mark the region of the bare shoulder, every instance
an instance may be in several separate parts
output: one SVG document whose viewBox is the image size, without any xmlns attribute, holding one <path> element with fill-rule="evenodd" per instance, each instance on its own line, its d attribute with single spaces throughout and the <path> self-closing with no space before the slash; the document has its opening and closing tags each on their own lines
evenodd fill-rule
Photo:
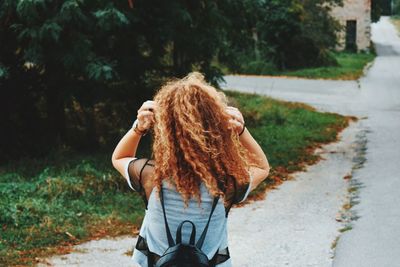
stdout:
<svg viewBox="0 0 400 267">
<path fill-rule="evenodd" d="M 143 188 L 147 196 L 148 198 L 154 186 L 153 179 L 154 175 L 155 161 L 152 159 L 144 158 L 140 158 L 134 162 L 133 171 L 139 182 Z"/>
<path fill-rule="evenodd" d="M 153 170 L 154 172 L 155 163 L 153 159 L 144 158 L 140 158 L 132 162 L 130 168 L 129 166 L 130 172 L 135 178 L 136 178 L 143 181 L 145 178 L 152 174 Z"/>
</svg>

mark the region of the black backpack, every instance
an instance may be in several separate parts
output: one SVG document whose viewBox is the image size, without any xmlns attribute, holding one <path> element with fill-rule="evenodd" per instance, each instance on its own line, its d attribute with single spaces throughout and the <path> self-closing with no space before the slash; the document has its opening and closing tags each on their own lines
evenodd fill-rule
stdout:
<svg viewBox="0 0 400 267">
<path fill-rule="evenodd" d="M 209 260 L 206 254 L 201 250 L 206 236 L 210 220 L 218 202 L 219 197 L 214 198 L 214 200 L 208 221 L 197 243 L 195 243 L 196 229 L 194 223 L 188 220 L 182 221 L 177 228 L 176 239 L 176 244 L 174 241 L 171 234 L 167 221 L 164 203 L 163 192 L 161 187 L 160 194 L 160 198 L 163 211 L 165 226 L 169 247 L 157 261 L 154 266 L 157 267 L 210 267 L 215 266 L 213 260 Z M 182 228 L 185 223 L 191 224 L 192 228 L 189 244 L 182 243 Z"/>
</svg>

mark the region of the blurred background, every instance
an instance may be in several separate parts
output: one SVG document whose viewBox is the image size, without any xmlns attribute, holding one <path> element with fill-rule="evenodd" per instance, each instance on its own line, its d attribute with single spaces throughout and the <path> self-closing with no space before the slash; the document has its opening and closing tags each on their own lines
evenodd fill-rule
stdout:
<svg viewBox="0 0 400 267">
<path fill-rule="evenodd" d="M 400 28 L 400 0 L 347 1 L 337 0 L 138 0 L 116 1 L 94 0 L 0 0 L 0 265 L 33 264 L 36 256 L 54 253 L 62 245 L 80 242 L 97 236 L 133 233 L 143 217 L 143 205 L 137 196 L 133 197 L 124 181 L 111 167 L 111 153 L 116 144 L 135 119 L 137 110 L 144 101 L 150 99 L 165 80 L 174 77 L 182 77 L 191 71 L 201 71 L 210 83 L 219 87 L 227 74 L 287 76 L 321 79 L 353 80 L 362 76 L 364 67 L 375 58 L 374 46 L 370 39 L 370 24 L 379 20 L 381 15 L 391 16 L 392 22 Z M 320 114 L 310 107 L 276 101 L 272 99 L 226 91 L 232 103 L 240 107 L 263 148 L 268 149 L 274 170 L 265 186 L 286 180 L 287 173 L 301 169 L 303 165 L 316 160 L 309 149 L 323 143 L 335 140 L 337 133 L 348 124 L 348 118 L 332 114 Z M 140 149 L 141 156 L 150 156 L 151 136 L 146 136 Z M 354 3 L 357 15 L 346 16 Z M 358 25 L 354 23 L 358 15 L 361 19 Z M 268 129 L 260 127 L 268 124 Z"/>
</svg>

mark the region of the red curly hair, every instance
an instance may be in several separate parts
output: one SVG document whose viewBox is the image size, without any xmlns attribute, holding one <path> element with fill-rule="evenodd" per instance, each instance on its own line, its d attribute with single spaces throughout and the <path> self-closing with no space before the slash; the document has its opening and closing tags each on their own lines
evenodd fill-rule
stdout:
<svg viewBox="0 0 400 267">
<path fill-rule="evenodd" d="M 154 100 L 159 106 L 155 115 L 153 153 L 155 162 L 154 179 L 155 186 L 160 189 L 163 179 L 169 179 L 186 202 L 192 197 L 197 197 L 200 201 L 200 192 L 199 186 L 202 181 L 213 196 L 224 196 L 229 187 L 233 186 L 227 178 L 233 178 L 237 185 L 247 184 L 249 180 L 248 168 L 251 157 L 239 141 L 238 134 L 231 128 L 229 123 L 230 115 L 226 112 L 227 102 L 226 96 L 205 82 L 203 76 L 199 73 L 192 73 L 182 79 L 168 82 L 156 93 Z"/>
</svg>

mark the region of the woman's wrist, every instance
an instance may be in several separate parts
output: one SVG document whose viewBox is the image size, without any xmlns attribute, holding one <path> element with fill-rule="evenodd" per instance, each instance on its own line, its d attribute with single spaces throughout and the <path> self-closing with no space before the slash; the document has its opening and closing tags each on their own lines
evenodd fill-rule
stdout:
<svg viewBox="0 0 400 267">
<path fill-rule="evenodd" d="M 242 128 L 242 129 L 240 133 L 239 132 L 239 137 L 243 134 L 246 128 L 246 126 L 244 122 Z"/>
<path fill-rule="evenodd" d="M 139 121 L 136 119 L 132 126 L 133 131 L 139 135 L 142 136 L 146 135 L 148 131 L 147 129 L 144 130 L 140 129 L 138 123 L 139 125 Z"/>
</svg>

